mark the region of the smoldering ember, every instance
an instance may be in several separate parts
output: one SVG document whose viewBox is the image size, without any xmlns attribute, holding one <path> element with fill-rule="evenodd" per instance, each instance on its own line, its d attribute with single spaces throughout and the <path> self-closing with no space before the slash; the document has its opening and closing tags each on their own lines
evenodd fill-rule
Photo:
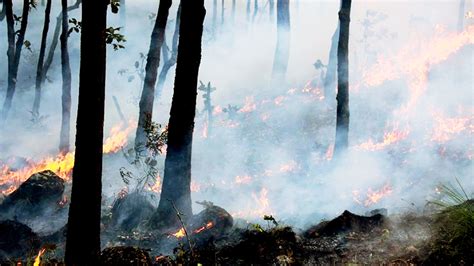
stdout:
<svg viewBox="0 0 474 266">
<path fill-rule="evenodd" d="M 0 265 L 384 265 L 474 265 L 474 92 L 473 87 L 474 1 L 308 0 L 0 0 L 0 139 Z"/>
</svg>

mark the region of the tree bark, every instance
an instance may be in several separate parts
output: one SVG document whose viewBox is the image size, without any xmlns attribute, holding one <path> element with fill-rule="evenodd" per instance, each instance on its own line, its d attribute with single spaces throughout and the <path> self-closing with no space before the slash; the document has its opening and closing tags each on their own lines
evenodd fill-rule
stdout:
<svg viewBox="0 0 474 266">
<path fill-rule="evenodd" d="M 57 17 L 57 21 L 50 48 L 49 47 L 48 55 L 45 62 L 43 69 L 43 78 L 42 83 L 44 84 L 45 79 L 50 67 L 52 64 L 54 58 L 54 54 L 58 44 L 60 36 L 62 21 L 62 11 Z M 78 8 L 82 2 L 82 0 L 77 0 L 73 5 L 68 7 L 67 9 L 68 13 Z"/>
<path fill-rule="evenodd" d="M 351 0 L 343 0 L 339 14 L 340 31 L 339 35 L 338 50 L 337 54 L 338 60 L 337 73 L 338 79 L 337 107 L 336 130 L 336 135 L 334 153 L 337 156 L 347 149 L 348 145 L 349 121 L 350 114 L 349 111 L 349 82 L 348 59 L 349 32 Z"/>
<path fill-rule="evenodd" d="M 6 2 L 2 1 L 3 5 L 2 6 L 2 10 L 0 12 L 0 21 L 3 21 L 5 18 L 6 12 L 5 3 Z"/>
<path fill-rule="evenodd" d="M 225 9 L 225 1 L 223 0 L 221 0 L 221 25 L 224 25 L 224 21 Z"/>
<path fill-rule="evenodd" d="M 324 90 L 324 94 L 326 102 L 330 104 L 334 101 L 336 93 L 337 66 L 337 56 L 339 36 L 339 23 L 331 39 L 331 44 L 328 61 L 326 74 L 323 81 Z"/>
<path fill-rule="evenodd" d="M 107 15 L 107 6 L 110 0 L 84 0 L 82 7 L 81 56 L 79 83 L 79 95 L 76 130 L 75 161 L 73 171 L 71 201 L 69 211 L 65 258 L 66 265 L 98 265 L 98 257 L 100 253 L 100 233 L 102 174 L 103 136 L 106 64 L 106 51 L 105 34 Z"/>
<path fill-rule="evenodd" d="M 29 8 L 29 0 L 24 0 L 23 3 L 22 17 L 20 27 L 16 44 L 14 46 L 15 34 L 14 30 L 13 7 L 12 0 L 5 0 L 6 13 L 7 19 L 8 49 L 7 53 L 8 57 L 8 83 L 7 92 L 3 107 L 2 114 L 0 118 L 0 124 L 6 120 L 11 106 L 16 87 L 17 77 L 23 44 L 28 22 Z"/>
<path fill-rule="evenodd" d="M 252 19 L 252 23 L 254 23 L 257 16 L 259 10 L 258 1 L 259 0 L 254 0 L 254 9 Z"/>
<path fill-rule="evenodd" d="M 43 75 L 43 67 L 46 48 L 47 38 L 48 33 L 49 29 L 50 19 L 51 4 L 51 0 L 47 0 L 45 11 L 44 22 L 41 42 L 38 62 L 37 66 L 37 70 L 35 86 L 35 94 L 33 106 L 32 111 L 33 116 L 39 116 L 40 103 L 41 97 L 41 91 L 42 81 L 44 80 Z"/>
<path fill-rule="evenodd" d="M 274 0 L 269 0 L 269 12 L 270 20 L 273 21 L 274 17 Z"/>
<path fill-rule="evenodd" d="M 146 133 L 144 128 L 147 122 L 147 119 L 152 119 L 155 88 L 160 60 L 160 54 L 161 48 L 164 42 L 165 31 L 169 13 L 169 9 L 173 1 L 169 0 L 161 0 L 158 9 L 158 13 L 152 33 L 145 69 L 145 76 L 143 88 L 139 105 L 139 116 L 135 141 L 135 149 L 137 154 L 141 154 L 145 151 L 145 147 L 147 139 Z"/>
<path fill-rule="evenodd" d="M 126 27 L 126 0 L 120 0 L 120 6 L 119 10 L 120 14 L 120 20 L 121 26 L 124 30 Z"/>
<path fill-rule="evenodd" d="M 62 6 L 62 23 L 61 46 L 61 57 L 62 79 L 62 118 L 60 136 L 59 148 L 60 152 L 64 154 L 69 152 L 70 141 L 70 125 L 71 103 L 71 71 L 69 59 L 68 48 L 68 21 L 67 0 L 61 0 Z"/>
<path fill-rule="evenodd" d="M 458 23 L 458 27 L 457 25 L 458 31 L 458 32 L 462 32 L 464 30 L 464 26 L 465 8 L 465 0 L 460 0 L 459 6 Z"/>
<path fill-rule="evenodd" d="M 274 59 L 272 75 L 272 82 L 274 86 L 280 86 L 284 83 L 288 65 L 289 58 L 290 42 L 290 19 L 289 4 L 289 0 L 277 0 L 277 41 L 275 54 Z"/>
<path fill-rule="evenodd" d="M 246 17 L 248 23 L 250 20 L 250 16 L 251 4 L 251 0 L 247 0 L 246 11 Z"/>
<path fill-rule="evenodd" d="M 204 5 L 204 0 L 182 0 L 182 13 L 180 29 L 180 35 L 175 83 L 168 127 L 168 139 L 163 184 L 158 208 L 151 222 L 153 227 L 162 228 L 177 225 L 178 221 L 173 205 L 183 214 L 185 221 L 191 219 L 192 213 L 190 185 L 191 181 L 191 163 L 192 145 L 198 81 L 198 75 L 201 58 L 201 49 L 204 17 L 206 12 Z"/>
<path fill-rule="evenodd" d="M 175 28 L 172 40 L 172 49 L 171 56 L 164 63 L 159 75 L 158 82 L 156 90 L 156 97 L 160 97 L 169 71 L 176 63 L 178 51 L 179 28 L 180 28 L 181 6 L 182 5 L 179 5 L 176 17 Z"/>
</svg>

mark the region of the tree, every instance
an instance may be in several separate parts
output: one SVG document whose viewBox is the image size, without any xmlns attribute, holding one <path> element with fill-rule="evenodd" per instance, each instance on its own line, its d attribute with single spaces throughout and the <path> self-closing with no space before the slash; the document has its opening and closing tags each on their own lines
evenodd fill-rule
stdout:
<svg viewBox="0 0 474 266">
<path fill-rule="evenodd" d="M 145 126 L 148 121 L 147 120 L 152 118 L 156 82 L 160 60 L 160 52 L 164 42 L 166 25 L 167 23 L 169 12 L 172 2 L 171 0 L 161 0 L 159 6 L 158 13 L 151 36 L 151 39 L 145 69 L 145 76 L 141 98 L 139 104 L 139 116 L 135 141 L 135 149 L 140 155 L 145 149 L 147 138 L 145 130 Z"/>
<path fill-rule="evenodd" d="M 217 23 L 217 0 L 213 0 L 213 6 L 212 23 L 212 37 L 214 38 L 216 37 Z"/>
<path fill-rule="evenodd" d="M 2 0 L 0 2 L 1 3 L 3 3 L 2 8 L 2 10 L 0 12 L 0 21 L 3 21 L 5 17 L 6 13 L 5 2 Z"/>
<path fill-rule="evenodd" d="M 236 4 L 236 0 L 232 0 L 232 9 L 231 13 L 232 21 L 233 25 L 235 22 L 235 18 Z"/>
<path fill-rule="evenodd" d="M 124 0 L 120 0 L 120 11 L 119 9 L 120 15 L 120 22 L 123 29 L 125 29 L 126 25 L 126 1 Z"/>
<path fill-rule="evenodd" d="M 167 58 L 164 59 L 165 61 L 159 75 L 158 82 L 156 89 L 156 94 L 158 98 L 161 95 L 166 79 L 168 73 L 171 68 L 176 64 L 178 49 L 179 30 L 180 26 L 181 6 L 182 5 L 179 5 L 176 17 L 175 23 L 175 27 L 173 36 L 172 41 L 171 55 Z M 165 41 L 164 46 L 166 51 L 169 47 L 165 47 L 166 42 Z"/>
<path fill-rule="evenodd" d="M 326 74 L 323 81 L 324 93 L 325 99 L 328 104 L 332 104 L 335 98 L 336 90 L 337 65 L 337 56 L 339 36 L 339 23 L 331 39 L 331 44 Z"/>
<path fill-rule="evenodd" d="M 102 170 L 103 136 L 106 64 L 106 45 L 105 38 L 108 0 L 84 0 L 82 7 L 81 56 L 79 82 L 79 94 L 76 129 L 75 162 L 73 170 L 71 199 L 69 211 L 67 236 L 66 241 L 65 261 L 67 265 L 97 265 L 100 251 L 101 192 L 102 186 L 101 178 Z"/>
<path fill-rule="evenodd" d="M 221 0 L 221 25 L 224 25 L 224 21 L 225 9 L 225 1 L 223 0 Z"/>
<path fill-rule="evenodd" d="M 204 5 L 204 0 L 181 0 L 182 9 L 177 64 L 174 91 L 170 113 L 170 118 L 168 126 L 168 139 L 164 173 L 163 184 L 158 208 L 151 221 L 151 226 L 161 228 L 177 225 L 178 221 L 174 208 L 184 215 L 185 220 L 189 219 L 192 214 L 190 185 L 191 181 L 191 164 L 192 144 L 197 93 L 198 75 L 201 58 L 201 47 L 204 19 L 206 11 Z"/>
<path fill-rule="evenodd" d="M 340 29 L 337 55 L 338 61 L 337 71 L 338 79 L 337 107 L 336 130 L 336 135 L 334 153 L 336 155 L 340 154 L 347 149 L 348 145 L 349 121 L 349 82 L 348 59 L 349 32 L 351 0 L 342 0 L 339 16 Z"/>
<path fill-rule="evenodd" d="M 273 69 L 272 74 L 272 82 L 274 86 L 280 86 L 284 81 L 287 70 L 289 58 L 290 42 L 290 19 L 289 4 L 289 0 L 277 0 L 277 40 L 276 49 L 274 57 Z"/>
<path fill-rule="evenodd" d="M 61 11 L 57 17 L 57 20 L 55 29 L 51 43 L 46 60 L 45 61 L 43 69 L 43 78 L 42 83 L 44 83 L 47 74 L 52 64 L 54 58 L 54 54 L 58 44 L 60 37 L 61 30 L 62 26 L 62 13 Z M 68 13 L 78 8 L 82 2 L 82 0 L 76 0 L 76 2 L 72 5 L 67 8 Z"/>
<path fill-rule="evenodd" d="M 38 62 L 37 66 L 37 70 L 35 86 L 35 94 L 33 106 L 32 111 L 33 116 L 39 116 L 40 103 L 41 93 L 41 89 L 42 83 L 44 79 L 43 74 L 43 70 L 44 60 L 46 48 L 47 37 L 49 29 L 50 19 L 51 4 L 51 0 L 47 0 L 45 11 L 44 22 L 41 42 Z"/>
<path fill-rule="evenodd" d="M 269 11 L 270 21 L 273 21 L 274 17 L 274 0 L 269 0 Z"/>
<path fill-rule="evenodd" d="M 458 21 L 458 25 L 457 27 L 459 32 L 462 32 L 464 28 L 464 24 L 465 10 L 465 0 L 460 0 L 459 7 Z"/>
<path fill-rule="evenodd" d="M 60 136 L 59 149 L 61 153 L 66 153 L 69 151 L 70 127 L 71 99 L 71 71 L 69 59 L 68 48 L 68 21 L 67 0 L 61 0 L 62 6 L 62 23 L 61 46 L 61 57 L 62 79 L 62 116 Z"/>
<path fill-rule="evenodd" d="M 26 0 L 23 1 L 23 7 L 20 28 L 18 32 L 15 32 L 14 25 L 15 21 L 14 20 L 13 7 L 12 0 L 4 0 L 4 7 L 6 10 L 7 29 L 8 47 L 7 53 L 8 61 L 8 80 L 7 91 L 2 111 L 0 118 L 0 124 L 6 120 L 11 106 L 16 87 L 18 70 L 20 61 L 22 48 L 24 44 L 24 39 L 26 32 L 28 22 L 28 18 L 30 1 Z M 17 40 L 15 45 L 15 36 L 18 35 Z"/>
<path fill-rule="evenodd" d="M 258 1 L 259 0 L 254 0 L 254 7 L 252 19 L 252 23 L 254 23 L 257 16 L 259 10 Z"/>
</svg>

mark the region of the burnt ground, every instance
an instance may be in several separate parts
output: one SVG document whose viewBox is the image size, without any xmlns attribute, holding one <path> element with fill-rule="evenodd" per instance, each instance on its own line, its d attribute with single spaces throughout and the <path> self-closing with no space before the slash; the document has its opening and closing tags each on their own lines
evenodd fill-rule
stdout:
<svg viewBox="0 0 474 266">
<path fill-rule="evenodd" d="M 351 264 L 378 265 L 472 265 L 474 256 L 474 200 L 468 200 L 463 203 L 440 209 L 432 208 L 423 213 L 388 214 L 386 209 L 374 210 L 365 217 L 346 211 L 332 220 L 317 222 L 312 226 L 303 230 L 287 226 L 271 216 L 265 216 L 260 223 L 250 223 L 234 218 L 224 209 L 209 202 L 201 202 L 205 209 L 194 216 L 185 224 L 187 237 L 181 227 L 158 231 L 150 229 L 147 223 L 153 212 L 153 207 L 147 204 L 143 195 L 131 193 L 116 200 L 113 205 L 104 210 L 102 222 L 102 242 L 104 246 L 100 262 L 105 265 L 195 265 L 199 263 L 206 265 L 317 265 Z M 0 260 L 2 264 L 32 263 L 41 250 L 41 264 L 61 263 L 64 252 L 65 236 L 67 225 L 51 233 L 37 233 L 32 228 L 36 225 L 32 222 L 67 216 L 67 206 L 61 202 L 64 186 L 53 172 L 46 171 L 34 175 L 0 204 Z"/>
</svg>

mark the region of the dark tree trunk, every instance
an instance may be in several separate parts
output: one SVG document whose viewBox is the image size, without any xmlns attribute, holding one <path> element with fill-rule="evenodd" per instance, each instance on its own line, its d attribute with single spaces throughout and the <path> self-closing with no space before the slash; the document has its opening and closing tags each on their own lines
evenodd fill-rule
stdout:
<svg viewBox="0 0 474 266">
<path fill-rule="evenodd" d="M 59 149 L 62 154 L 69 152 L 70 141 L 70 124 L 71 102 L 71 71 L 69 59 L 68 48 L 68 21 L 67 0 L 61 0 L 62 6 L 62 23 L 61 46 L 61 56 L 62 78 L 62 118 L 60 136 Z"/>
<path fill-rule="evenodd" d="M 232 0 L 232 9 L 231 13 L 232 21 L 233 25 L 235 23 L 235 19 L 236 5 L 236 0 Z"/>
<path fill-rule="evenodd" d="M 5 3 L 6 2 L 2 1 L 3 5 L 2 6 L 2 10 L 0 12 L 0 21 L 3 21 L 5 17 L 6 13 Z"/>
<path fill-rule="evenodd" d="M 221 25 L 224 25 L 224 21 L 225 9 L 225 1 L 223 0 L 221 0 Z"/>
<path fill-rule="evenodd" d="M 35 87 L 35 96 L 33 105 L 32 112 L 34 116 L 39 116 L 40 103 L 41 97 L 41 91 L 42 81 L 44 80 L 43 75 L 43 67 L 46 48 L 47 38 L 48 33 L 49 29 L 50 19 L 51 4 L 51 0 L 47 0 L 45 11 L 44 22 L 41 42 L 38 62 L 37 67 L 37 71 Z"/>
<path fill-rule="evenodd" d="M 6 121 L 11 106 L 15 90 L 16 89 L 17 77 L 23 44 L 28 22 L 29 6 L 30 0 L 23 0 L 23 6 L 21 24 L 20 29 L 17 34 L 18 35 L 16 44 L 14 45 L 15 36 L 13 16 L 13 7 L 12 0 L 5 0 L 6 13 L 7 19 L 8 49 L 7 53 L 8 57 L 8 83 L 7 92 L 3 107 L 2 113 L 0 119 L 0 123 Z"/>
<path fill-rule="evenodd" d="M 161 0 L 158 9 L 158 13 L 152 33 L 145 69 L 145 76 L 142 94 L 139 105 L 139 116 L 135 141 L 135 149 L 139 155 L 144 152 L 147 139 L 146 133 L 144 129 L 148 119 L 152 119 L 155 88 L 160 60 L 160 54 L 161 48 L 164 42 L 165 31 L 170 7 L 173 2 L 170 0 Z"/>
<path fill-rule="evenodd" d="M 250 16 L 251 4 L 251 0 L 247 0 L 246 11 L 246 17 L 248 23 L 250 20 Z"/>
<path fill-rule="evenodd" d="M 269 12 L 270 20 L 273 21 L 274 17 L 274 0 L 269 0 Z"/>
<path fill-rule="evenodd" d="M 120 0 L 120 6 L 119 10 L 120 14 L 120 19 L 121 27 L 125 28 L 126 26 L 126 0 Z"/>
<path fill-rule="evenodd" d="M 106 68 L 106 50 L 105 35 L 108 0 L 84 0 L 82 8 L 81 57 L 79 84 L 79 95 L 76 130 L 75 161 L 73 171 L 71 201 L 69 211 L 67 237 L 66 242 L 65 261 L 67 265 L 97 265 L 100 251 L 100 231 L 102 175 L 103 135 Z"/>
<path fill-rule="evenodd" d="M 465 8 L 465 0 L 460 0 L 459 7 L 458 24 L 457 29 L 458 27 L 458 32 L 462 32 L 464 30 L 464 26 Z"/>
<path fill-rule="evenodd" d="M 337 54 L 338 62 L 337 70 L 338 80 L 337 107 L 336 135 L 334 153 L 336 155 L 340 154 L 347 149 L 348 145 L 349 121 L 349 79 L 348 56 L 349 34 L 351 0 L 343 0 L 339 14 L 340 31 L 339 35 L 338 50 Z"/>
<path fill-rule="evenodd" d="M 198 75 L 201 58 L 201 47 L 204 19 L 206 11 L 204 5 L 204 0 L 182 0 L 182 12 L 180 30 L 180 35 L 175 83 L 168 127 L 168 139 L 163 184 L 158 208 L 152 220 L 152 227 L 165 227 L 177 225 L 178 221 L 173 205 L 184 215 L 183 219 L 188 220 L 192 215 L 190 183 L 191 183 L 191 164 L 192 144 L 197 93 Z"/>
<path fill-rule="evenodd" d="M 339 31 L 339 23 L 337 28 L 332 37 L 331 41 L 331 45 L 329 55 L 326 74 L 323 81 L 325 99 L 328 104 L 332 104 L 335 99 L 336 91 L 337 64 L 337 53 L 338 49 Z"/>
<path fill-rule="evenodd" d="M 257 16 L 259 10 L 258 1 L 259 0 L 254 0 L 254 9 L 252 19 L 252 23 L 254 23 Z"/>
<path fill-rule="evenodd" d="M 217 23 L 217 0 L 213 0 L 213 7 L 212 24 L 212 33 L 214 39 L 216 35 Z"/>
<path fill-rule="evenodd" d="M 45 79 L 50 67 L 52 64 L 54 58 L 54 54 L 58 44 L 60 36 L 60 34 L 62 26 L 62 11 L 57 17 L 57 19 L 55 29 L 52 40 L 51 45 L 48 52 L 48 55 L 44 64 L 43 71 L 43 79 L 42 83 L 44 83 Z M 70 12 L 78 8 L 82 2 L 82 0 L 77 0 L 73 5 L 68 7 L 66 11 Z"/>
<path fill-rule="evenodd" d="M 176 63 L 178 51 L 179 28 L 180 28 L 181 6 L 182 5 L 179 5 L 176 17 L 176 21 L 175 28 L 172 40 L 172 49 L 171 56 L 164 63 L 159 75 L 158 82 L 156 90 L 156 97 L 160 97 L 161 94 L 166 80 L 167 75 L 169 71 Z"/>
<path fill-rule="evenodd" d="M 288 65 L 289 58 L 290 42 L 290 19 L 289 4 L 289 0 L 277 0 L 277 41 L 275 54 L 274 59 L 272 75 L 272 81 L 274 86 L 280 86 L 284 83 Z"/>
</svg>

